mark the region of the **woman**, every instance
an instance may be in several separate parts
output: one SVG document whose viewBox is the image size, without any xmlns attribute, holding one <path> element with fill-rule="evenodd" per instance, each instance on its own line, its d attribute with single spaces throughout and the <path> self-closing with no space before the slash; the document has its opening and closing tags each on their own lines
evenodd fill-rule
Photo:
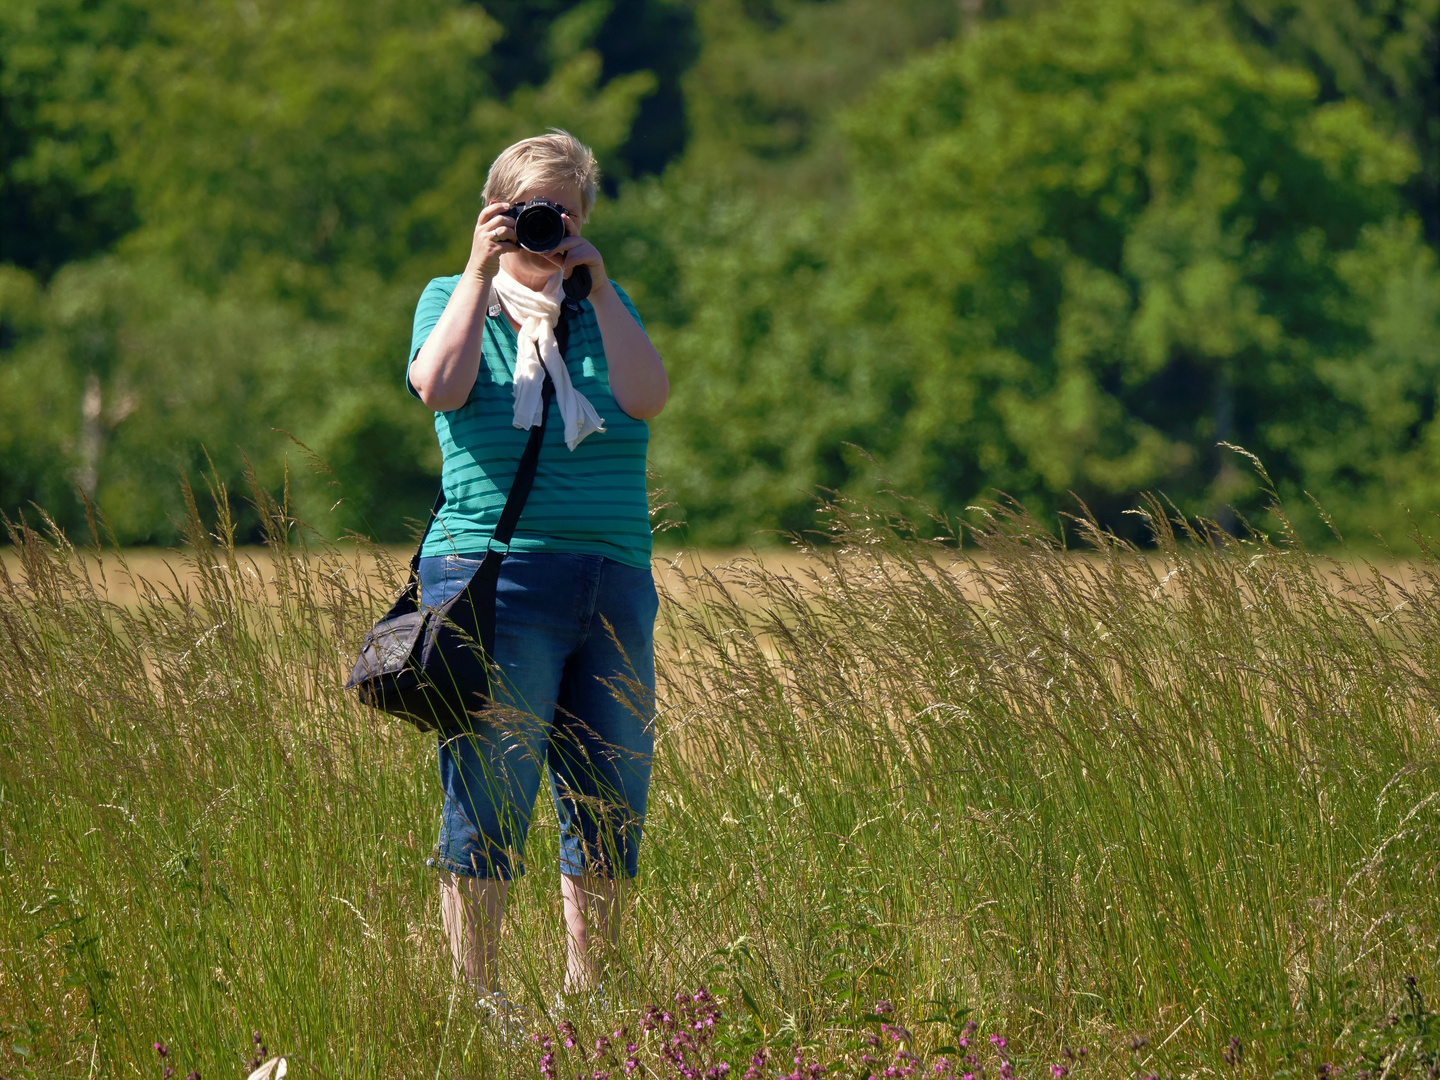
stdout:
<svg viewBox="0 0 1440 1080">
<path fill-rule="evenodd" d="M 614 944 L 619 931 L 619 883 L 634 877 L 653 748 L 653 627 L 656 613 L 645 480 L 646 420 L 661 412 L 670 390 L 665 370 L 628 297 L 606 275 L 602 256 L 580 231 L 594 204 L 598 170 L 592 151 L 564 132 L 518 141 L 498 156 L 488 174 L 468 265 L 460 276 L 431 280 L 417 306 L 407 380 L 412 391 L 433 411 L 442 452 L 445 501 L 424 542 L 419 572 L 422 604 L 435 607 L 463 588 L 483 558 L 532 426 L 540 422 L 540 389 L 547 371 L 556 386 L 535 482 L 502 568 L 497 591 L 494 662 L 500 674 L 493 708 L 469 734 L 441 734 L 438 759 L 444 799 L 435 864 L 442 872 L 442 917 L 456 965 L 489 1008 L 508 1009 L 496 972 L 499 930 L 512 874 L 522 873 L 525 836 L 544 768 L 561 826 L 561 885 L 568 935 L 566 991 L 593 990 L 598 977 L 591 942 Z M 543 198 L 563 209 L 567 236 L 542 255 L 517 246 L 513 206 Z M 582 265 L 590 271 L 591 291 L 569 318 L 569 343 L 562 360 L 556 349 L 555 327 L 562 314 L 562 281 Z"/>
</svg>

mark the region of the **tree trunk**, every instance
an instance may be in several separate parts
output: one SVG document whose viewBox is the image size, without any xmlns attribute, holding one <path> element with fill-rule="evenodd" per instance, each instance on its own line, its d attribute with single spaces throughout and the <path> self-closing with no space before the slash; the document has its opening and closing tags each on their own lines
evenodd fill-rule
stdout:
<svg viewBox="0 0 1440 1080">
<path fill-rule="evenodd" d="M 98 483 L 98 467 L 103 450 L 105 433 L 102 420 L 103 408 L 103 397 L 100 376 L 93 371 L 86 376 L 81 402 L 82 423 L 79 442 L 80 464 L 77 473 L 77 482 L 87 499 L 93 499 Z"/>
<path fill-rule="evenodd" d="M 960 28 L 962 37 L 968 36 L 976 30 L 983 19 L 984 13 L 985 0 L 959 0 Z"/>
</svg>

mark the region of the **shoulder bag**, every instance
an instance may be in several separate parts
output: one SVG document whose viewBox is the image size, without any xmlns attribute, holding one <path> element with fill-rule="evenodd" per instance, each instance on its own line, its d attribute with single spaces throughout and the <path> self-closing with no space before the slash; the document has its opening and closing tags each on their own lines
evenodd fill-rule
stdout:
<svg viewBox="0 0 1440 1080">
<path fill-rule="evenodd" d="M 345 688 L 357 691 L 362 703 L 408 721 L 422 731 L 463 729 L 472 715 L 487 708 L 490 702 L 489 666 L 494 647 L 496 587 L 501 566 L 533 485 L 555 388 L 547 372 L 543 385 L 542 421 L 531 430 L 507 499 L 481 564 L 464 589 L 437 607 L 422 608 L 417 573 L 425 536 L 445 501 L 442 485 L 410 565 L 407 585 L 386 615 L 367 634 Z M 556 328 L 557 345 L 563 358 L 568 344 L 570 317 L 589 290 L 588 270 L 581 266 L 565 282 L 566 301 Z"/>
</svg>

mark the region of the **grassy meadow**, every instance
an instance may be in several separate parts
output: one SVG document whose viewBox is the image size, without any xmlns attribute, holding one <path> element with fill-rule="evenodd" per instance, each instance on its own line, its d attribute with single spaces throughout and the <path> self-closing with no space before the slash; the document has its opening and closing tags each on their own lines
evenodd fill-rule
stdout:
<svg viewBox="0 0 1440 1080">
<path fill-rule="evenodd" d="M 194 505 L 179 574 L 129 567 L 123 550 L 82 554 L 47 532 L 18 531 L 0 587 L 0 1077 L 244 1077 L 260 1042 L 298 1077 L 731 1076 L 1426 1077 L 1440 1072 L 1440 880 L 1440 558 L 1422 543 L 1399 574 L 1312 553 L 1293 541 L 1231 540 L 1142 505 L 1156 545 L 1140 552 L 1077 520 L 1067 546 L 1022 512 L 995 507 L 959 547 L 914 539 L 903 524 L 848 503 L 830 508 L 831 542 L 784 557 L 664 561 L 657 759 L 639 879 L 608 999 L 555 1005 L 563 968 L 554 817 L 543 798 L 531 835 L 530 872 L 514 889 L 501 953 L 507 988 L 541 1042 L 511 1038 L 479 1017 L 451 977 L 428 857 L 438 814 L 433 741 L 362 707 L 339 689 L 355 646 L 401 578 L 393 550 L 326 545 L 257 491 L 271 535 L 267 558 L 237 556 L 224 515 L 207 529 Z"/>
</svg>

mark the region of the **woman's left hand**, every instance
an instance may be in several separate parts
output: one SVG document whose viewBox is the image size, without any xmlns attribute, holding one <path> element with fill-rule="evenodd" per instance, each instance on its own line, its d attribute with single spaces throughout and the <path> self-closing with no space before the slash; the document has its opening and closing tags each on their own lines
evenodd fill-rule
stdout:
<svg viewBox="0 0 1440 1080">
<path fill-rule="evenodd" d="M 552 259 L 559 258 L 563 278 L 568 278 L 575 267 L 583 265 L 588 267 L 591 275 L 591 291 L 593 295 L 609 285 L 602 256 L 591 242 L 580 235 L 579 228 L 567 213 L 564 218 L 568 234 L 549 254 Z"/>
<path fill-rule="evenodd" d="M 568 277 L 578 266 L 587 266 L 591 276 L 589 300 L 601 333 L 611 393 L 621 409 L 635 419 L 647 419 L 658 415 L 668 399 L 669 383 L 663 362 L 650 339 L 620 298 L 605 272 L 603 259 L 595 246 L 579 234 L 579 226 L 565 214 L 568 236 L 546 255 L 561 268 L 562 277 Z"/>
</svg>

